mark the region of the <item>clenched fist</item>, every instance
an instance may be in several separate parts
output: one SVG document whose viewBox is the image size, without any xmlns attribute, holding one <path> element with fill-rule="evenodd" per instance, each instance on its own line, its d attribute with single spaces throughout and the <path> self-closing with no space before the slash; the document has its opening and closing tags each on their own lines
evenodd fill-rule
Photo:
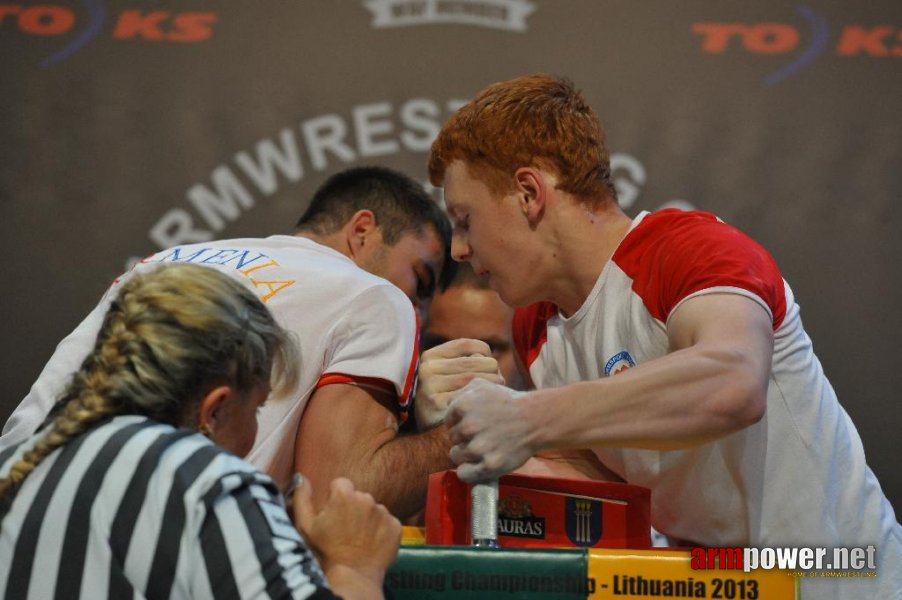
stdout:
<svg viewBox="0 0 902 600">
<path fill-rule="evenodd" d="M 422 429 L 428 429 L 441 423 L 445 418 L 450 400 L 473 379 L 482 379 L 492 383 L 504 385 L 504 380 L 499 371 L 497 361 L 492 356 L 490 347 L 483 341 L 472 339 L 456 339 L 437 346 L 423 353 L 420 363 L 418 388 L 414 403 L 415 414 L 418 426 Z"/>
</svg>

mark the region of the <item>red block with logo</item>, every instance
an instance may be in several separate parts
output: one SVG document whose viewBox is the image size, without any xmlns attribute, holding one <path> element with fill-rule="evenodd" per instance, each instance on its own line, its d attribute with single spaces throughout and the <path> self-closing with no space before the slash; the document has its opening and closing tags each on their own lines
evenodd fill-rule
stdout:
<svg viewBox="0 0 902 600">
<path fill-rule="evenodd" d="M 650 530 L 650 489 L 630 484 L 519 475 L 508 475 L 499 479 L 498 524 L 498 543 L 503 547 L 554 547 L 647 548 L 651 547 Z M 460 481 L 453 470 L 430 474 L 426 510 L 426 543 L 434 545 L 470 545 L 470 485 Z"/>
</svg>

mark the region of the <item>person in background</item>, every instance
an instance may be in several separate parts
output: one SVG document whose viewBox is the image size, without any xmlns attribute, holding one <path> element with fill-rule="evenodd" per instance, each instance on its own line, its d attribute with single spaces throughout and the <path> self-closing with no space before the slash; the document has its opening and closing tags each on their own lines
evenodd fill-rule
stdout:
<svg viewBox="0 0 902 600">
<path fill-rule="evenodd" d="M 0 597 L 126 598 L 335 598 L 381 598 L 383 573 L 395 558 L 401 524 L 367 494 L 359 493 L 346 478 L 332 481 L 321 510 L 313 507 L 310 482 L 303 483 L 293 499 L 294 518 L 304 537 L 292 525 L 275 482 L 239 458 L 251 447 L 257 429 L 255 415 L 273 389 L 292 388 L 297 378 L 297 350 L 289 334 L 277 325 L 261 301 L 242 285 L 212 269 L 189 265 L 166 265 L 129 279 L 110 302 L 94 345 L 38 432 L 0 452 Z"/>
<path fill-rule="evenodd" d="M 484 278 L 477 276 L 469 265 L 461 263 L 447 288 L 437 293 L 429 305 L 422 327 L 421 344 L 423 366 L 420 370 L 422 377 L 420 386 L 430 386 L 429 392 L 435 401 L 415 405 L 416 422 L 420 426 L 433 427 L 444 418 L 448 402 L 455 392 L 463 386 L 454 368 L 456 357 L 471 354 L 475 364 L 488 356 L 493 358 L 506 385 L 515 389 L 522 389 L 523 384 L 515 359 L 510 332 L 512 309 L 503 303 Z M 485 369 L 491 368 L 492 364 L 486 362 Z"/>
<path fill-rule="evenodd" d="M 423 507 L 429 473 L 451 467 L 447 431 L 442 426 L 418 435 L 398 434 L 414 394 L 418 356 L 417 309 L 424 309 L 434 291 L 451 278 L 450 227 L 446 216 L 419 184 L 399 172 L 379 167 L 360 167 L 334 174 L 318 189 L 292 235 L 211 241 L 165 249 L 147 258 L 115 283 L 94 310 L 58 347 L 26 397 L 4 426 L 0 448 L 26 438 L 43 419 L 66 382 L 89 351 L 111 300 L 128 278 L 160 263 L 192 263 L 217 270 L 245 284 L 269 309 L 279 324 L 299 337 L 303 359 L 297 384 L 280 395 L 275 395 L 259 410 L 260 429 L 246 460 L 285 486 L 294 471 L 301 471 L 313 485 L 317 505 L 324 500 L 331 480 L 345 476 L 401 518 Z M 475 376 L 498 381 L 496 362 L 489 356 L 471 373 L 470 348 L 461 349 L 462 354 L 449 353 L 446 363 L 462 386 Z M 423 406 L 431 402 L 424 385 L 416 401 Z"/>
<path fill-rule="evenodd" d="M 799 305 L 771 255 L 747 236 L 709 213 L 666 210 L 627 217 L 618 206 L 604 135 L 595 113 L 569 80 L 538 73 L 490 85 L 448 120 L 432 146 L 429 161 L 431 183 L 444 186 L 446 206 L 454 224 L 452 255 L 487 276 L 506 304 L 518 307 L 512 324 L 515 347 L 537 389 L 525 395 L 485 381 L 474 381 L 452 400 L 445 425 L 451 428 L 452 456 L 464 481 L 491 479 L 517 468 L 536 453 L 554 449 L 591 448 L 603 464 L 629 483 L 651 488 L 653 527 L 671 537 L 714 547 L 876 548 L 876 576 L 857 579 L 803 578 L 802 594 L 820 598 L 902 598 L 902 529 L 866 460 L 859 435 L 828 382 L 801 322 Z"/>
</svg>

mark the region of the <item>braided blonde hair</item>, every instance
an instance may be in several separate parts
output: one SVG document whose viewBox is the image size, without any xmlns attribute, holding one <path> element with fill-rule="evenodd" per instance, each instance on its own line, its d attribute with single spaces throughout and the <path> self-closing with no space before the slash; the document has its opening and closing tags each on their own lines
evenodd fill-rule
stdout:
<svg viewBox="0 0 902 600">
<path fill-rule="evenodd" d="M 212 386 L 228 384 L 242 394 L 269 380 L 275 393 L 292 388 L 297 379 L 298 348 L 255 295 L 236 281 L 211 268 L 185 264 L 171 264 L 130 278 L 110 305 L 94 347 L 47 418 L 46 434 L 13 465 L 7 478 L 0 480 L 0 499 L 16 486 L 50 453 L 101 420 L 115 415 L 136 414 L 175 426 L 195 424 L 200 401 Z"/>
</svg>

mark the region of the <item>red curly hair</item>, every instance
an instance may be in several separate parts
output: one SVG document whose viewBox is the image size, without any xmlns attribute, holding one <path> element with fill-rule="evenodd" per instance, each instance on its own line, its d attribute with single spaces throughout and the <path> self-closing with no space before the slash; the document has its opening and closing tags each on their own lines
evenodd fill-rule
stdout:
<svg viewBox="0 0 902 600">
<path fill-rule="evenodd" d="M 446 122 L 432 145 L 428 163 L 430 181 L 437 186 L 442 185 L 447 167 L 455 160 L 460 160 L 496 194 L 508 193 L 513 188 L 515 171 L 522 166 L 537 166 L 553 171 L 558 177 L 557 188 L 578 197 L 582 200 L 598 204 L 616 198 L 603 131 L 597 117 L 581 93 L 570 80 L 545 74 L 532 74 L 490 85 L 456 113 Z"/>
</svg>

